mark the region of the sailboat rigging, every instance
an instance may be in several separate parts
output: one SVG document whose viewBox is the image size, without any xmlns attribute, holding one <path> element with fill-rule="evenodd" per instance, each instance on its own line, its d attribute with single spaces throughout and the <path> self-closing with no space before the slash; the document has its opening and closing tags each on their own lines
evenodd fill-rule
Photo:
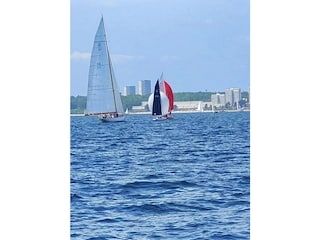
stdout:
<svg viewBox="0 0 320 240">
<path fill-rule="evenodd" d="M 126 120 L 121 99 L 112 65 L 109 49 L 107 42 L 103 18 L 102 16 L 96 33 L 92 50 L 90 64 L 88 80 L 87 103 L 85 115 L 97 115 L 102 122 L 117 122 Z"/>
</svg>

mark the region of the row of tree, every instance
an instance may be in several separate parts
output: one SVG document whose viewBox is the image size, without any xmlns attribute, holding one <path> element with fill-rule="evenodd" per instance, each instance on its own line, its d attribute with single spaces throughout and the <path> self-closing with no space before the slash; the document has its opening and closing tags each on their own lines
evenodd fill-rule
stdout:
<svg viewBox="0 0 320 240">
<path fill-rule="evenodd" d="M 175 93 L 174 96 L 175 101 L 204 101 L 206 102 L 211 101 L 211 95 L 215 93 L 216 92 L 183 92 L 179 93 Z M 150 95 L 130 95 L 128 96 L 121 96 L 124 110 L 125 109 L 129 108 L 127 109 L 131 110 L 133 105 L 134 106 L 140 106 L 143 101 L 147 101 L 149 96 Z M 86 108 L 86 96 L 71 96 L 71 113 L 74 114 L 79 114 L 83 113 L 85 108 Z M 248 92 L 241 92 L 241 98 L 246 99 L 248 99 Z"/>
</svg>

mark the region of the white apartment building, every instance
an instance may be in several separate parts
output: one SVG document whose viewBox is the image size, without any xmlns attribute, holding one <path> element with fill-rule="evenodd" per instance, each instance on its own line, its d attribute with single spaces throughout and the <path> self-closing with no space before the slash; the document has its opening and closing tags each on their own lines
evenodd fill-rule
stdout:
<svg viewBox="0 0 320 240">
<path fill-rule="evenodd" d="M 124 91 L 123 95 L 126 96 L 131 95 L 135 95 L 136 93 L 136 87 L 134 86 L 126 86 L 124 87 Z"/>
<path fill-rule="evenodd" d="M 215 94 L 214 94 L 211 96 L 212 106 L 220 108 L 225 106 L 226 102 L 226 95 L 221 93 L 217 93 Z"/>
<path fill-rule="evenodd" d="M 230 106 L 234 106 L 239 103 L 239 102 L 241 99 L 241 90 L 238 88 L 228 88 L 230 89 L 226 89 L 225 95 L 226 103 L 227 105 L 229 102 Z"/>
<path fill-rule="evenodd" d="M 151 94 L 151 80 L 139 80 L 138 85 L 138 94 L 140 95 L 144 95 Z"/>
</svg>

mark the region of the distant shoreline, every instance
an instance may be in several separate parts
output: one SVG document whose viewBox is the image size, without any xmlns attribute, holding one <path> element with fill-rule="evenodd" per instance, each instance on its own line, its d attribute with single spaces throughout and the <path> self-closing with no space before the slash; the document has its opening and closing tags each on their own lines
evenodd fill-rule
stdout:
<svg viewBox="0 0 320 240">
<path fill-rule="evenodd" d="M 212 113 L 229 112 L 241 112 L 238 110 L 225 110 L 216 112 L 208 111 L 204 111 L 202 112 L 194 110 L 187 110 L 185 111 L 176 111 L 172 112 L 172 114 L 189 113 Z M 151 112 L 131 112 L 126 115 L 151 115 Z M 74 117 L 78 117 L 85 116 L 85 114 L 70 114 L 70 116 Z M 240 111 L 246 112 L 250 112 L 250 110 L 248 109 L 244 109 Z"/>
</svg>

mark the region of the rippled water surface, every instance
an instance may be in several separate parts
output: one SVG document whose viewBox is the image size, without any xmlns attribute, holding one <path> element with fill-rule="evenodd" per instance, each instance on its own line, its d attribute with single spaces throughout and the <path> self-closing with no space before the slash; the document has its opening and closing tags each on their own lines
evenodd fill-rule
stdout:
<svg viewBox="0 0 320 240">
<path fill-rule="evenodd" d="M 250 239 L 250 112 L 222 112 L 220 113 L 200 113 L 174 114 L 174 120 L 152 121 L 151 115 L 128 115 L 126 123 L 103 123 L 94 117 L 71 117 L 71 239 L 97 240 L 108 239 Z"/>
</svg>

